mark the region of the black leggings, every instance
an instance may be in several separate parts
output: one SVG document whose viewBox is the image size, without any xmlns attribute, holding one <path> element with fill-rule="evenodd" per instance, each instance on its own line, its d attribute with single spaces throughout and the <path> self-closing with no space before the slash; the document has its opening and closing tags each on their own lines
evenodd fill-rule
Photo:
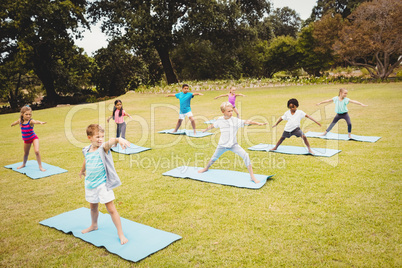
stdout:
<svg viewBox="0 0 402 268">
<path fill-rule="evenodd" d="M 328 132 L 332 131 L 331 130 L 334 126 L 340 119 L 344 119 L 347 123 L 348 129 L 348 133 L 351 133 L 352 127 L 351 121 L 349 116 L 348 113 L 343 113 L 345 114 L 337 114 L 330 125 L 327 129 L 326 131 Z"/>
</svg>

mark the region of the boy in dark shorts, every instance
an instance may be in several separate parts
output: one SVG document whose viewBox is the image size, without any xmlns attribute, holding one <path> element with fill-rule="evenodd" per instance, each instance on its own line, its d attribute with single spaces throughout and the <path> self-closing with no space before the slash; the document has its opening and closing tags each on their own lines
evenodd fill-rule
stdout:
<svg viewBox="0 0 402 268">
<path fill-rule="evenodd" d="M 278 120 L 273 126 L 273 128 L 277 126 L 282 120 L 288 121 L 285 126 L 282 136 L 277 143 L 274 148 L 270 149 L 270 151 L 276 150 L 279 146 L 286 138 L 290 138 L 291 136 L 302 137 L 302 138 L 308 149 L 309 153 L 314 154 L 310 147 L 309 143 L 306 137 L 300 128 L 300 122 L 302 118 L 306 117 L 308 118 L 320 126 L 321 124 L 301 110 L 297 110 L 299 104 L 297 100 L 293 98 L 288 101 L 287 106 L 290 110 L 285 112 L 285 114 L 281 117 Z"/>
</svg>

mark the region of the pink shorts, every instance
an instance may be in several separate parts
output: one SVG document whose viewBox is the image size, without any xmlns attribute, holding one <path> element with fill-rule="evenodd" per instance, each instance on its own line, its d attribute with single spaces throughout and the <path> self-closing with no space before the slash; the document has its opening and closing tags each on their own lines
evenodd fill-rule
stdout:
<svg viewBox="0 0 402 268">
<path fill-rule="evenodd" d="M 34 138 L 28 140 L 24 140 L 24 143 L 29 144 L 33 143 L 34 140 L 39 138 L 35 135 L 35 137 L 32 137 Z"/>
</svg>

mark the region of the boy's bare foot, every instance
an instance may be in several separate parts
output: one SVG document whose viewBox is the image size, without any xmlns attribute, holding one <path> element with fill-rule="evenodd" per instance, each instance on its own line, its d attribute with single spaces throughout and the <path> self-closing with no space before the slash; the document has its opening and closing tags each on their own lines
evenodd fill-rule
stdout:
<svg viewBox="0 0 402 268">
<path fill-rule="evenodd" d="M 352 137 L 350 133 L 349 132 L 348 136 L 351 140 L 352 138 Z"/>
<path fill-rule="evenodd" d="M 275 147 L 270 149 L 268 150 L 270 151 L 274 151 L 278 149 Z"/>
<path fill-rule="evenodd" d="M 128 239 L 123 235 L 121 236 L 119 236 L 119 237 L 121 244 L 122 245 L 127 243 L 128 241 Z"/>
<path fill-rule="evenodd" d="M 202 168 L 204 169 L 198 170 L 198 173 L 203 173 L 209 170 L 206 168 Z"/>
<path fill-rule="evenodd" d="M 327 132 L 325 132 L 319 135 L 320 136 L 326 136 Z"/>
<path fill-rule="evenodd" d="M 21 169 L 21 168 L 25 167 L 25 164 L 22 165 L 18 167 L 17 168 L 17 169 Z"/>
<path fill-rule="evenodd" d="M 315 155 L 315 153 L 310 149 L 309 148 L 309 153 L 313 155 Z"/>
<path fill-rule="evenodd" d="M 97 225 L 93 226 L 91 224 L 91 226 L 81 231 L 81 233 L 83 233 L 84 234 L 98 229 L 98 226 Z"/>
<path fill-rule="evenodd" d="M 43 172 L 47 170 L 42 167 L 39 167 L 39 169 Z"/>
<path fill-rule="evenodd" d="M 251 180 L 255 183 L 257 184 L 261 182 L 254 177 L 256 176 L 251 176 Z"/>
</svg>

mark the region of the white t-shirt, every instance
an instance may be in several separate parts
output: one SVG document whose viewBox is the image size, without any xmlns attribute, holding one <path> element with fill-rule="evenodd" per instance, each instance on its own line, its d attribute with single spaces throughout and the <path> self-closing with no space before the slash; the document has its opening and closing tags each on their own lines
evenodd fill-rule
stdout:
<svg viewBox="0 0 402 268">
<path fill-rule="evenodd" d="M 245 120 L 242 120 L 235 117 L 232 117 L 228 119 L 226 119 L 222 116 L 217 119 L 212 125 L 216 128 L 220 128 L 221 134 L 220 139 L 218 143 L 219 146 L 226 147 L 228 148 L 234 146 L 232 145 L 237 144 L 237 139 L 236 137 L 238 129 L 245 126 Z"/>
<path fill-rule="evenodd" d="M 296 110 L 296 112 L 292 115 L 290 110 L 289 110 L 285 112 L 285 113 L 282 117 L 283 120 L 287 120 L 288 121 L 285 126 L 284 131 L 290 132 L 297 128 L 298 127 L 300 127 L 300 122 L 306 115 L 306 113 L 300 110 Z"/>
</svg>

